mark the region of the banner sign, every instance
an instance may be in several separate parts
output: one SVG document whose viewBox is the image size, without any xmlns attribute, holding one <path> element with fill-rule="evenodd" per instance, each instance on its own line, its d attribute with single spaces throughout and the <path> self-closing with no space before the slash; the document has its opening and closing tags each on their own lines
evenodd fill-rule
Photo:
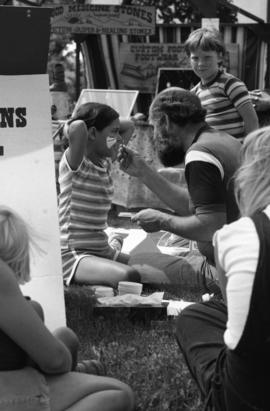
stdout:
<svg viewBox="0 0 270 411">
<path fill-rule="evenodd" d="M 59 224 L 58 217 L 54 159 L 53 148 L 48 75 L 37 75 L 0 76 L 1 101 L 0 106 L 0 172 L 1 204 L 11 208 L 23 217 L 33 230 L 34 234 L 34 242 L 38 244 L 38 249 L 33 247 L 31 254 L 31 272 L 32 280 L 22 287 L 23 293 L 40 302 L 45 312 L 45 321 L 50 330 L 65 324 L 65 313 L 62 268 L 60 250 Z"/>
<path fill-rule="evenodd" d="M 120 88 L 138 90 L 142 93 L 147 93 L 154 94 L 156 90 L 158 69 L 164 67 L 169 68 L 190 69 L 190 62 L 185 52 L 183 44 L 171 43 L 120 43 L 120 63 L 119 78 Z M 229 73 L 238 76 L 239 66 L 239 44 L 228 43 L 226 46 L 226 53 L 224 61 L 224 66 Z"/>
<path fill-rule="evenodd" d="M 190 68 L 189 60 L 184 50 L 184 44 L 168 43 L 121 43 L 120 48 L 120 75 L 119 73 L 120 88 L 125 89 L 137 89 L 141 92 L 154 94 L 156 89 L 157 76 L 158 68 L 165 67 Z"/>
<path fill-rule="evenodd" d="M 58 34 L 74 33 L 91 34 L 105 34 L 128 35 L 151 35 L 155 34 L 155 7 L 151 6 L 126 6 L 82 4 L 66 4 L 54 8 L 51 21 L 51 32 Z"/>
</svg>

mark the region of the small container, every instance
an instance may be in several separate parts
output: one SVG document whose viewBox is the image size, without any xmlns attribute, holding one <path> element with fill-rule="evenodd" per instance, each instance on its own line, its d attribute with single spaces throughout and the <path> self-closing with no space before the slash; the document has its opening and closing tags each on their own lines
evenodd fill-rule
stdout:
<svg viewBox="0 0 270 411">
<path fill-rule="evenodd" d="M 141 283 L 132 282 L 121 281 L 118 285 L 118 293 L 119 295 L 130 294 L 141 295 L 143 286 Z"/>
<path fill-rule="evenodd" d="M 94 287 L 95 295 L 97 298 L 108 297 L 114 297 L 114 291 L 112 287 L 102 286 L 96 286 Z"/>
</svg>

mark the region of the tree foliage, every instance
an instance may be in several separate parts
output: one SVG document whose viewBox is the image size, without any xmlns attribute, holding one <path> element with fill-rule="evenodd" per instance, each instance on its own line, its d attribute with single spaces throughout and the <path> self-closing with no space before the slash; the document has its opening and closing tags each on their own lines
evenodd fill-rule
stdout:
<svg viewBox="0 0 270 411">
<path fill-rule="evenodd" d="M 124 0 L 122 4 L 128 5 L 155 6 L 157 11 L 157 22 L 166 24 L 177 23 L 189 23 L 200 22 L 201 18 L 204 17 L 198 8 L 194 7 L 190 0 L 158 0 L 160 1 L 152 0 Z M 218 3 L 218 0 L 217 1 L 217 18 L 219 18 L 222 23 L 233 23 L 237 22 L 237 13 L 229 8 Z M 232 0 L 227 0 L 228 3 L 232 3 Z"/>
</svg>

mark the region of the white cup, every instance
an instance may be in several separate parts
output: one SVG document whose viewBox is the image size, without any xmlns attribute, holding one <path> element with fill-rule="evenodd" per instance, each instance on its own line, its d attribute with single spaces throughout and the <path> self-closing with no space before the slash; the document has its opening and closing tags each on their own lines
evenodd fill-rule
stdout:
<svg viewBox="0 0 270 411">
<path fill-rule="evenodd" d="M 119 295 L 130 294 L 141 295 L 143 286 L 141 283 L 132 282 L 122 281 L 118 283 L 118 293 Z"/>
</svg>

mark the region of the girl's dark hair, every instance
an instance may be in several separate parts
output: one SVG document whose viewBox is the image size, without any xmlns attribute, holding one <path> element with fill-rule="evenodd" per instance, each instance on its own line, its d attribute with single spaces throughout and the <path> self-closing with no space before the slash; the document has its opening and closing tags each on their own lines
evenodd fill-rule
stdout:
<svg viewBox="0 0 270 411">
<path fill-rule="evenodd" d="M 226 53 L 226 49 L 221 35 L 219 31 L 215 29 L 200 28 L 192 32 L 191 33 L 188 38 L 184 44 L 186 55 L 190 56 L 191 52 L 193 52 L 198 49 L 205 51 L 215 51 L 222 54 L 223 57 Z"/>
<path fill-rule="evenodd" d="M 103 130 L 106 127 L 119 117 L 119 113 L 111 107 L 105 104 L 93 102 L 85 103 L 81 105 L 72 113 L 72 117 L 69 121 L 69 124 L 76 120 L 84 120 L 88 130 L 90 127 L 95 127 L 99 131 Z"/>
</svg>

